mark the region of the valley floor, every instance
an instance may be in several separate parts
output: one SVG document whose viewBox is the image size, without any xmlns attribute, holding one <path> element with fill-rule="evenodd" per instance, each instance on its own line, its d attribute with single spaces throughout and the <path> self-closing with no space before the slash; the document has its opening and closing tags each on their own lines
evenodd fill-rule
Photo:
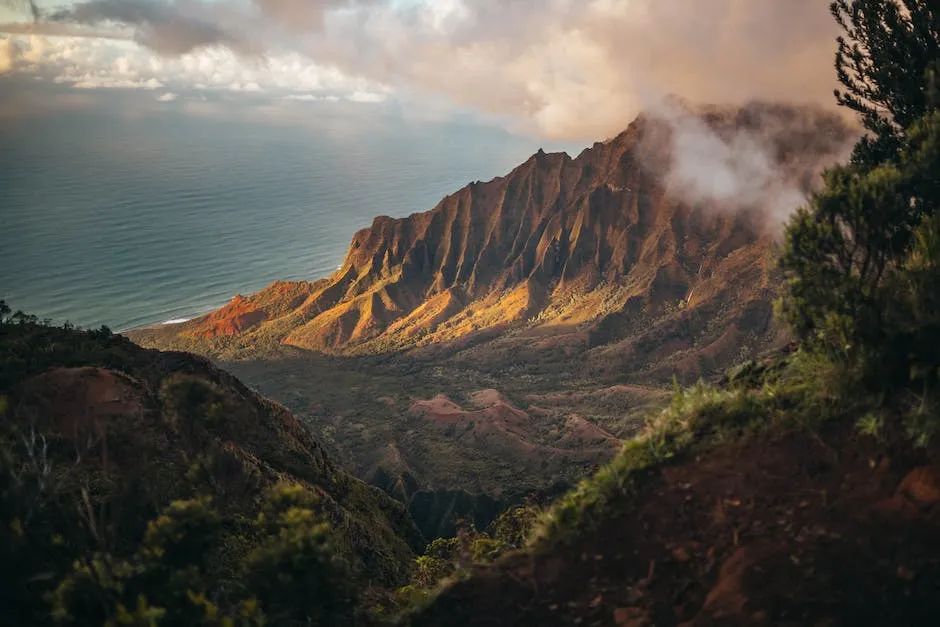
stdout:
<svg viewBox="0 0 940 627">
<path fill-rule="evenodd" d="M 621 441 L 637 432 L 649 411 L 665 402 L 669 392 L 663 386 L 595 381 L 565 373 L 488 370 L 451 362 L 425 362 L 402 355 L 382 358 L 343 358 L 284 348 L 275 356 L 218 363 L 263 394 L 284 404 L 308 426 L 339 463 L 364 480 L 372 482 L 407 502 L 417 490 L 458 491 L 471 495 L 483 494 L 497 503 L 478 519 L 472 511 L 462 512 L 483 525 L 505 505 L 535 493 L 550 497 L 589 474 L 619 451 Z M 454 520 L 442 522 L 451 531 Z"/>
</svg>

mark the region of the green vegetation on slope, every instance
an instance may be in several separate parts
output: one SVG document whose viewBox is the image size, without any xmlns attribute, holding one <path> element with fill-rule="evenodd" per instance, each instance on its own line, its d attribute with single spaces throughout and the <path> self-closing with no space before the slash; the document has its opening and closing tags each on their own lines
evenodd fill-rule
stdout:
<svg viewBox="0 0 940 627">
<path fill-rule="evenodd" d="M 559 500 L 543 514 L 530 539 L 531 544 L 540 551 L 570 539 L 572 535 L 587 533 L 631 492 L 644 470 L 680 457 L 704 452 L 718 445 L 768 430 L 801 428 L 814 429 L 824 422 L 875 411 L 874 399 L 850 396 L 845 373 L 812 353 L 798 351 L 793 354 L 769 358 L 766 363 L 751 362 L 731 373 L 733 379 L 720 387 L 700 383 L 689 388 L 677 387 L 669 406 L 651 416 L 644 431 L 628 443 L 613 461 Z"/>
<path fill-rule="evenodd" d="M 232 377 L 193 355 L 144 350 L 104 329 L 90 332 L 44 326 L 26 316 L 11 316 L 5 307 L 0 324 L 0 522 L 4 527 L 0 601 L 6 617 L 18 624 L 45 624 L 51 616 L 63 624 L 206 624 L 257 623 L 264 617 L 276 624 L 343 623 L 353 615 L 355 592 L 376 585 L 393 586 L 406 580 L 413 549 L 422 542 L 404 509 L 388 497 L 337 469 L 301 424 L 283 408 L 256 395 Z"/>
</svg>

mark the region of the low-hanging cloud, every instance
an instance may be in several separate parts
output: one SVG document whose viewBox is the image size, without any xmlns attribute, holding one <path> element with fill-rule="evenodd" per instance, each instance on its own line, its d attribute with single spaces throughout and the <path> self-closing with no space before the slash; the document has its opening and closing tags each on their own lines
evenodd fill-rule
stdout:
<svg viewBox="0 0 940 627">
<path fill-rule="evenodd" d="M 509 124 L 555 138 L 587 139 L 612 135 L 624 127 L 636 114 L 666 94 L 675 94 L 697 102 L 739 103 L 756 99 L 831 104 L 834 81 L 832 62 L 836 27 L 828 11 L 828 0 L 422 0 L 252 0 L 246 3 L 221 3 L 202 0 L 87 0 L 47 17 L 57 23 L 127 27 L 139 43 L 165 55 L 178 55 L 209 47 L 226 47 L 243 55 L 301 53 L 317 64 L 334 66 L 347 75 L 382 84 L 409 101 L 445 97 L 458 106 L 507 120 Z"/>
<path fill-rule="evenodd" d="M 753 102 L 740 108 L 693 106 L 668 100 L 651 109 L 647 116 L 654 126 L 647 138 L 646 157 L 642 163 L 660 176 L 671 195 L 693 206 L 720 212 L 752 212 L 771 230 L 780 227 L 796 208 L 805 204 L 810 193 L 819 185 L 824 169 L 847 158 L 859 134 L 859 129 L 839 116 L 816 106 L 788 106 Z"/>
</svg>

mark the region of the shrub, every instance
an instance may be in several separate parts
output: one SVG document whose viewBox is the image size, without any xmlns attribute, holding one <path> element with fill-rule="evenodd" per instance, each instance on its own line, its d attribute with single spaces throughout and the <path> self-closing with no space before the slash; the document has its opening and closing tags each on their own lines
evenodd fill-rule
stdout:
<svg viewBox="0 0 940 627">
<path fill-rule="evenodd" d="M 220 520 L 207 498 L 173 502 L 149 524 L 142 543 L 136 552 L 125 560 L 106 553 L 97 553 L 90 557 L 79 557 L 52 596 L 53 604 L 52 616 L 57 623 L 70 625 L 117 624 L 160 625 L 222 624 L 222 617 L 218 608 L 206 599 L 212 580 L 205 560 L 209 547 L 215 542 Z"/>
<path fill-rule="evenodd" d="M 355 601 L 348 567 L 334 551 L 330 527 L 315 510 L 317 499 L 310 491 L 298 485 L 284 484 L 275 487 L 268 493 L 257 520 L 257 525 L 267 538 L 247 559 L 244 583 L 248 592 L 258 599 L 265 614 L 276 624 L 345 624 L 352 620 Z"/>
<path fill-rule="evenodd" d="M 857 145 L 851 163 L 826 172 L 823 189 L 788 222 L 781 264 L 787 278 L 787 289 L 779 308 L 808 350 L 817 350 L 858 377 L 865 387 L 889 396 L 914 384 L 928 386 L 936 371 L 936 321 L 935 222 L 940 196 L 935 174 L 940 168 L 940 112 L 935 99 L 940 55 L 940 22 L 932 2 L 923 0 L 837 0 L 831 8 L 845 35 L 838 40 L 837 71 L 844 90 L 837 92 L 839 103 L 857 112 L 870 134 Z"/>
</svg>

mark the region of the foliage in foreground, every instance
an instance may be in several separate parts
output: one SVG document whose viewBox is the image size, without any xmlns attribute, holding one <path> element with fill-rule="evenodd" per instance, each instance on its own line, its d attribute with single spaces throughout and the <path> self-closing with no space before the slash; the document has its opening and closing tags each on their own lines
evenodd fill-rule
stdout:
<svg viewBox="0 0 940 627">
<path fill-rule="evenodd" d="M 634 492 L 638 481 L 648 469 L 684 455 L 722 443 L 761 433 L 770 429 L 815 428 L 826 422 L 860 414 L 876 405 L 876 398 L 856 394 L 851 374 L 839 365 L 814 352 L 799 350 L 787 356 L 765 363 L 748 362 L 731 373 L 725 385 L 718 387 L 701 382 L 688 388 L 676 386 L 670 405 L 650 416 L 644 429 L 635 439 L 628 441 L 613 461 L 559 500 L 540 517 L 529 539 L 532 549 L 541 550 L 590 530 Z"/>
<path fill-rule="evenodd" d="M 15 318 L 6 311 L 0 318 L 0 528 L 0 606 L 4 624 L 148 625 L 347 624 L 356 619 L 358 584 L 364 584 L 366 567 L 373 582 L 400 581 L 387 575 L 389 564 L 405 573 L 410 552 L 387 540 L 395 531 L 413 528 L 386 518 L 380 496 L 330 467 L 291 427 L 295 424 L 206 364 L 180 356 L 147 351 L 105 331 L 83 331 L 46 326 L 31 318 Z M 106 394 L 127 400 L 116 415 L 99 416 L 67 392 L 72 381 L 82 393 L 101 383 Z M 64 380 L 66 395 L 55 386 Z"/>
<path fill-rule="evenodd" d="M 217 547 L 226 540 L 225 527 L 239 524 L 220 515 L 207 497 L 174 501 L 148 524 L 143 538 L 129 554 L 103 549 L 78 551 L 65 534 L 54 531 L 53 515 L 31 505 L 55 495 L 32 494 L 33 503 L 15 499 L 9 489 L 3 492 L 3 522 L 16 531 L 5 543 L 4 581 L 22 583 L 21 560 L 38 560 L 54 546 L 58 551 L 57 559 L 47 561 L 47 581 L 33 581 L 34 591 L 26 581 L 19 602 L 19 619 L 27 623 L 46 624 L 49 617 L 58 625 L 264 625 L 348 624 L 353 618 L 356 603 L 347 565 L 336 556 L 329 525 L 321 520 L 315 496 L 300 485 L 282 484 L 269 490 L 254 521 L 244 521 L 246 533 L 258 539 L 254 549 L 244 553 L 233 577 L 223 577 L 213 562 Z M 2 472 L 7 487 L 27 479 L 5 463 Z M 28 598 L 44 589 L 50 590 L 39 598 Z M 32 600 L 33 614 L 22 613 Z"/>
<path fill-rule="evenodd" d="M 448 582 L 466 576 L 473 566 L 492 563 L 501 556 L 510 551 L 524 548 L 540 513 L 539 507 L 527 504 L 513 507 L 505 511 L 484 531 L 478 531 L 471 526 L 462 526 L 455 537 L 434 539 L 426 548 L 424 553 L 416 558 L 410 583 L 396 591 L 392 607 L 379 610 L 385 613 L 403 614 L 412 611 L 429 602 L 437 591 Z"/>
<path fill-rule="evenodd" d="M 844 33 L 838 42 L 837 73 L 844 90 L 837 92 L 839 103 L 857 112 L 868 133 L 857 145 L 851 162 L 827 172 L 823 189 L 788 224 L 781 264 L 787 278 L 787 290 L 781 302 L 782 313 L 805 346 L 858 371 L 862 387 L 890 396 L 917 388 L 925 406 L 931 404 L 940 372 L 940 310 L 936 291 L 940 280 L 940 188 L 937 177 L 940 165 L 940 14 L 933 0 L 837 0 L 831 8 Z"/>
<path fill-rule="evenodd" d="M 656 466 L 720 444 L 779 429 L 816 429 L 827 423 L 863 414 L 881 422 L 883 413 L 875 396 L 859 394 L 856 386 L 857 376 L 818 352 L 799 349 L 784 355 L 775 355 L 760 362 L 749 361 L 729 372 L 721 387 L 700 382 L 688 388 L 676 385 L 669 405 L 650 415 L 641 434 L 628 442 L 613 460 L 545 510 L 529 507 L 506 511 L 486 533 L 465 529 L 456 538 L 435 540 L 417 560 L 411 584 L 398 591 L 399 610 L 410 611 L 430 601 L 442 585 L 468 575 L 472 566 L 491 562 L 513 548 L 544 552 L 592 530 L 609 515 L 619 510 L 634 492 L 645 472 Z"/>
</svg>

